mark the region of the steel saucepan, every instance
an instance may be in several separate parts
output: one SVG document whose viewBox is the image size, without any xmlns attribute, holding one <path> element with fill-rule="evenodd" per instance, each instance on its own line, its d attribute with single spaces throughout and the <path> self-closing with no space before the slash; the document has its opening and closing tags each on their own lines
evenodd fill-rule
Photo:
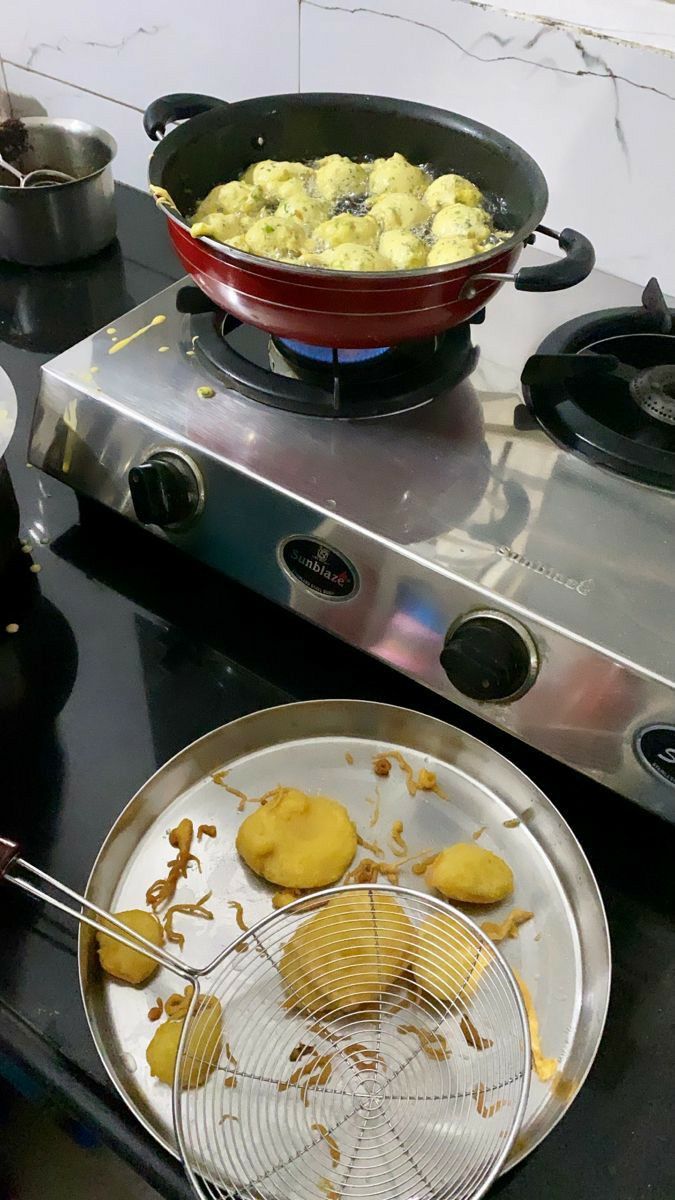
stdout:
<svg viewBox="0 0 675 1200">
<path fill-rule="evenodd" d="M 16 178 L 0 168 L 0 259 L 28 266 L 42 267 L 68 263 L 97 253 L 111 242 L 117 232 L 112 164 L 117 148 L 114 139 L 104 130 L 75 119 L 39 117 L 29 117 L 22 120 L 28 132 L 29 147 L 15 164 L 24 173 L 46 166 L 63 172 L 72 177 L 71 181 L 24 188 L 19 187 Z"/>
<path fill-rule="evenodd" d="M 178 93 L 155 100 L 144 113 L 144 126 L 149 137 L 162 140 L 150 159 L 149 183 L 167 190 L 177 208 L 165 208 L 170 236 L 182 264 L 208 296 L 223 310 L 279 336 L 341 348 L 389 345 L 411 339 L 429 337 L 467 320 L 485 305 L 503 282 L 511 281 L 518 290 L 553 291 L 579 284 L 595 265 L 593 247 L 583 235 L 567 228 L 559 234 L 540 224 L 548 202 L 547 184 L 538 165 L 523 149 L 502 134 L 468 118 L 425 105 L 375 96 L 313 93 L 265 97 L 231 103 L 205 96 Z M 500 227 L 513 231 L 509 240 L 466 262 L 407 271 L 362 273 L 297 266 L 258 257 L 208 239 L 192 239 L 185 218 L 214 185 L 237 178 L 253 162 L 267 159 L 308 161 L 334 152 L 356 159 L 389 155 L 398 150 L 412 162 L 429 164 L 435 175 L 454 171 L 469 177 L 498 206 Z M 556 239 L 565 256 L 545 266 L 514 269 L 522 249 L 536 231 Z M 168 123 L 184 122 L 164 137 Z"/>
</svg>

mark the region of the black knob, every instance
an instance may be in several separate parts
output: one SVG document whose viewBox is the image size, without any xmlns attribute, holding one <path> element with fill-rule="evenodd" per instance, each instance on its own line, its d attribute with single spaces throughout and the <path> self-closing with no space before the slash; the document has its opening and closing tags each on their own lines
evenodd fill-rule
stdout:
<svg viewBox="0 0 675 1200">
<path fill-rule="evenodd" d="M 474 700 L 493 701 L 505 700 L 518 694 L 533 682 L 536 671 L 536 660 L 533 647 L 526 640 L 527 634 L 521 634 L 514 626 L 497 616 L 478 615 L 468 618 L 448 631 L 440 658 L 449 680 L 461 693 Z"/>
<path fill-rule="evenodd" d="M 155 524 L 165 529 L 182 524 L 198 513 L 201 501 L 200 484 L 195 470 L 183 458 L 169 452 L 163 452 L 152 456 L 145 463 L 131 468 L 128 477 L 130 493 L 137 519 L 143 524 Z"/>
</svg>

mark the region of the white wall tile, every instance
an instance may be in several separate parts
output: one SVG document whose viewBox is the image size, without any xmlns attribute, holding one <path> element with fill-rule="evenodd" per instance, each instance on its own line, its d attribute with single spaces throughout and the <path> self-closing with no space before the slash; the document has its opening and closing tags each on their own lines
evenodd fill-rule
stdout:
<svg viewBox="0 0 675 1200">
<path fill-rule="evenodd" d="M 177 0 L 117 0 L 112 4 L 95 3 L 90 0 L 3 0 L 0 33 L 0 54 L 12 64 L 29 68 L 141 108 L 160 94 L 184 91 L 204 92 L 229 99 L 297 90 L 298 48 L 298 0 L 199 0 L 198 4 Z"/>
<path fill-rule="evenodd" d="M 586 0 L 490 0 L 494 8 L 469 0 L 371 0 L 363 6 L 348 0 L 285 0 L 204 0 L 193 10 L 181 0 L 120 0 L 108 6 L 73 0 L 56 5 L 45 0 L 19 0 L 3 6 L 0 51 L 6 61 L 9 88 L 25 97 L 20 112 L 36 101 L 52 115 L 77 115 L 108 127 L 121 145 L 116 167 L 118 178 L 145 188 L 148 147 L 140 125 L 140 111 L 153 97 L 168 91 L 199 90 L 231 98 L 297 89 L 299 64 L 302 90 L 372 91 L 420 100 L 469 114 L 504 131 L 527 148 L 540 163 L 551 187 L 550 224 L 579 226 L 593 238 L 601 266 L 639 282 L 656 272 L 670 290 L 675 290 L 675 222 L 672 215 L 675 163 L 664 151 L 675 135 L 675 59 L 672 55 L 590 35 L 550 20 L 592 20 L 609 35 L 665 39 L 675 20 L 675 4 L 665 0 L 598 0 L 590 9 Z M 512 16 L 500 8 L 538 10 L 547 20 Z"/>
<path fill-rule="evenodd" d="M 118 153 L 113 165 L 115 177 L 120 181 L 142 189 L 147 188 L 147 166 L 152 147 L 143 130 L 141 112 L 127 106 L 104 99 L 99 96 L 64 83 L 56 82 L 38 74 L 5 64 L 6 77 L 14 113 L 20 116 L 39 115 L 46 112 L 49 116 L 77 118 L 99 126 L 111 133 L 118 143 Z"/>
<path fill-rule="evenodd" d="M 342 0 L 303 0 L 301 8 L 301 89 L 380 93 L 421 101 L 469 115 L 500 130 L 525 147 L 540 164 L 548 180 L 551 198 L 547 218 L 551 226 L 575 226 L 592 237 L 601 268 L 641 283 L 656 273 L 668 289 L 675 292 L 675 160 L 663 150 L 675 137 L 675 59 L 667 54 L 598 39 L 458 0 L 418 0 L 413 10 L 408 0 L 370 0 L 367 8 Z"/>
<path fill-rule="evenodd" d="M 4 65 L 0 57 L 0 119 L 4 119 L 10 115 L 8 88 Z"/>
</svg>

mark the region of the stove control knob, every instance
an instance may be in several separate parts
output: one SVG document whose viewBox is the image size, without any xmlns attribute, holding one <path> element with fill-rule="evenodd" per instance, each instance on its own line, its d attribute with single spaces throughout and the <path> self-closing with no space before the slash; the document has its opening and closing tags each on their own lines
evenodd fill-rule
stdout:
<svg viewBox="0 0 675 1200">
<path fill-rule="evenodd" d="M 170 451 L 162 451 L 153 455 L 143 463 L 130 469 L 128 477 L 130 493 L 136 517 L 140 523 L 169 529 L 183 525 L 199 514 L 203 503 L 203 486 L 197 467 L 186 457 Z"/>
<path fill-rule="evenodd" d="M 453 624 L 448 631 L 440 658 L 443 667 L 450 681 L 457 690 L 473 700 L 494 702 L 512 700 L 524 693 L 533 684 L 538 668 L 538 658 L 535 644 L 526 629 L 508 616 L 488 610 L 468 614 Z"/>
</svg>

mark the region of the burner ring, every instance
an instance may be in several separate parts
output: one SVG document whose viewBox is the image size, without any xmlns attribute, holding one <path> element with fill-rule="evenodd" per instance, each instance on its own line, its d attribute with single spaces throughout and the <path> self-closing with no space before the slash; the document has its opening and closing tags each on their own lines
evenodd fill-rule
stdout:
<svg viewBox="0 0 675 1200">
<path fill-rule="evenodd" d="M 667 420 L 675 403 L 672 394 L 672 374 L 675 370 L 675 309 L 665 310 L 664 321 L 657 321 L 645 307 L 602 310 L 569 321 L 548 335 L 525 365 L 521 378 L 525 402 L 534 419 L 557 444 L 598 465 L 646 485 L 675 492 L 675 419 Z M 654 367 L 666 370 L 655 374 Z M 670 331 L 665 331 L 666 315 Z"/>
<path fill-rule="evenodd" d="M 461 383 L 475 367 L 479 352 L 471 340 L 471 325 L 467 323 L 453 328 L 431 340 L 404 343 L 396 347 L 382 348 L 376 357 L 369 356 L 362 362 L 340 361 L 340 351 L 331 352 L 331 362 L 312 361 L 308 363 L 284 342 L 280 348 L 276 339 L 227 315 L 199 312 L 190 317 L 194 348 L 206 366 L 242 395 L 271 407 L 306 416 L 337 419 L 360 419 L 386 416 L 408 411 L 427 403 Z M 288 360 L 293 354 L 302 370 L 301 378 L 278 374 L 272 368 L 268 357 L 264 363 L 251 354 L 251 337 L 266 346 L 270 341 Z"/>
<path fill-rule="evenodd" d="M 669 425 L 675 426 L 675 364 L 662 364 L 647 369 L 639 373 L 630 383 L 631 396 L 637 405 L 650 416 Z"/>
</svg>

